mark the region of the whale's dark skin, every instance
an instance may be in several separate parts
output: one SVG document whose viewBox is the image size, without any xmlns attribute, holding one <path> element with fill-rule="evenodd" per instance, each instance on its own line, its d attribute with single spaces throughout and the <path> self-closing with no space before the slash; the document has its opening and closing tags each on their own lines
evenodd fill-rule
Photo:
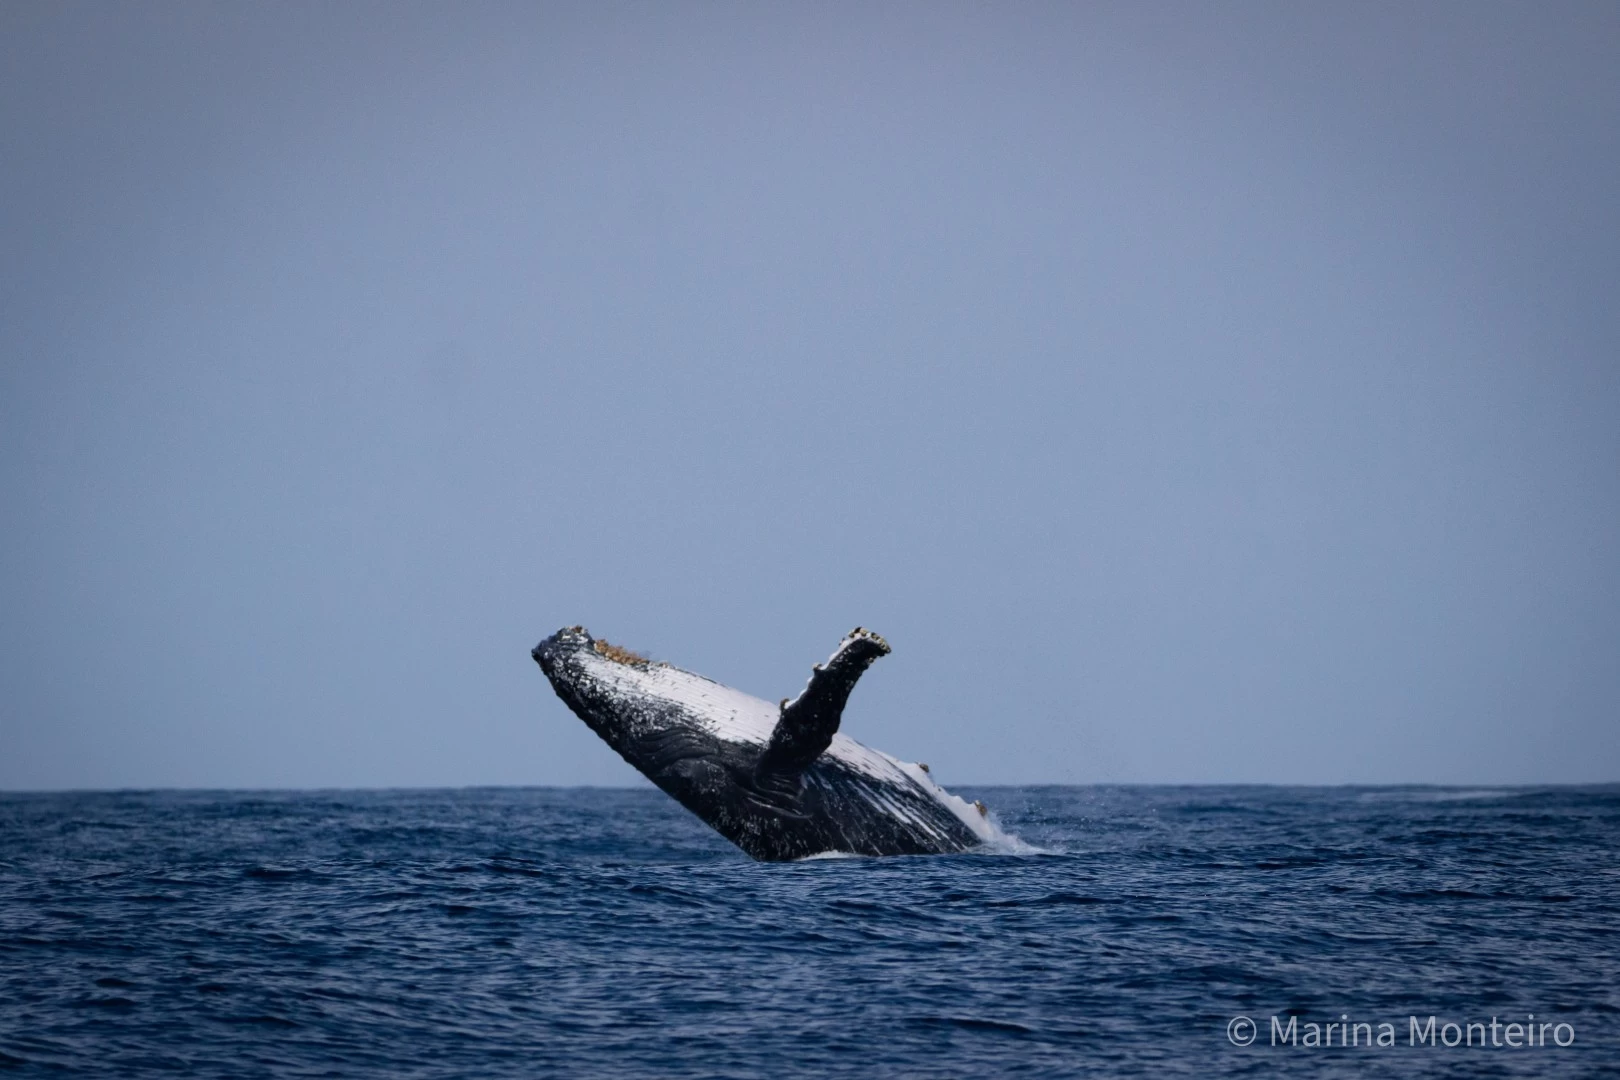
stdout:
<svg viewBox="0 0 1620 1080">
<path fill-rule="evenodd" d="M 974 849 L 997 835 L 978 809 L 935 786 L 923 766 L 908 766 L 838 734 L 842 712 L 855 682 L 874 660 L 890 651 L 884 639 L 860 628 L 847 637 L 827 663 L 817 666 L 800 697 L 774 706 L 670 665 L 655 663 L 592 637 L 585 629 L 572 626 L 544 639 L 531 653 L 563 702 L 609 745 L 651 781 L 755 859 L 773 861 L 797 859 L 828 852 L 879 855 L 952 853 Z"/>
</svg>

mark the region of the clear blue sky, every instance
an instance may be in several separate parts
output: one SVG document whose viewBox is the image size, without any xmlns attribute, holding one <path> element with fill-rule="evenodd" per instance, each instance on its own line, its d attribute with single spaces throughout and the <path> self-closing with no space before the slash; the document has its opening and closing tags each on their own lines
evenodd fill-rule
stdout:
<svg viewBox="0 0 1620 1080">
<path fill-rule="evenodd" d="M 954 782 L 1475 782 L 1620 781 L 1620 9 L 1611 4 L 753 5 L 8 4 L 0 17 L 0 788 L 630 783 L 638 778 L 563 709 L 526 653 L 537 639 L 569 623 L 776 700 L 858 622 L 895 645 L 855 692 L 845 730 Z"/>
</svg>

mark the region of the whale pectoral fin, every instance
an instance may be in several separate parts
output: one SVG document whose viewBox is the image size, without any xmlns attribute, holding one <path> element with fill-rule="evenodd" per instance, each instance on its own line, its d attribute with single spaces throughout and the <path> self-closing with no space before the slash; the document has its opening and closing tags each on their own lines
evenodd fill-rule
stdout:
<svg viewBox="0 0 1620 1080">
<path fill-rule="evenodd" d="M 789 772 L 803 770 L 826 750 L 839 727 L 842 714 L 853 686 L 873 661 L 891 651 L 886 641 L 880 636 L 858 627 L 842 641 L 832 657 L 824 664 L 816 666 L 804 691 L 796 698 L 782 702 L 778 721 L 757 766 L 760 772 Z"/>
</svg>

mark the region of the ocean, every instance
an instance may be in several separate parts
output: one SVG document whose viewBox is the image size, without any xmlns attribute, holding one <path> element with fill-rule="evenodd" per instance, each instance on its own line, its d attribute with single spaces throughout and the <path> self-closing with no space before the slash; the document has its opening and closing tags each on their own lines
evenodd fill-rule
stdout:
<svg viewBox="0 0 1620 1080">
<path fill-rule="evenodd" d="M 1117 786 L 952 789 L 985 802 L 1024 846 L 1003 853 L 756 864 L 653 788 L 0 794 L 0 1071 L 19 1076 L 396 1077 L 725 1077 L 1272 1076 L 1579 1077 L 1620 1076 L 1620 786 L 1486 789 Z"/>
</svg>

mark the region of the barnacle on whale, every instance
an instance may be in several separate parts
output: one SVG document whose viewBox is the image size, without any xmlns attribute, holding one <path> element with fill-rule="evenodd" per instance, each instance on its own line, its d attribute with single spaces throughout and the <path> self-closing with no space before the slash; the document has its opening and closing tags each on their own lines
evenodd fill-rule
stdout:
<svg viewBox="0 0 1620 1080">
<path fill-rule="evenodd" d="M 613 644 L 601 639 L 595 639 L 592 644 L 594 651 L 608 659 L 625 665 L 644 667 L 652 663 L 648 658 L 624 647 Z"/>
</svg>

